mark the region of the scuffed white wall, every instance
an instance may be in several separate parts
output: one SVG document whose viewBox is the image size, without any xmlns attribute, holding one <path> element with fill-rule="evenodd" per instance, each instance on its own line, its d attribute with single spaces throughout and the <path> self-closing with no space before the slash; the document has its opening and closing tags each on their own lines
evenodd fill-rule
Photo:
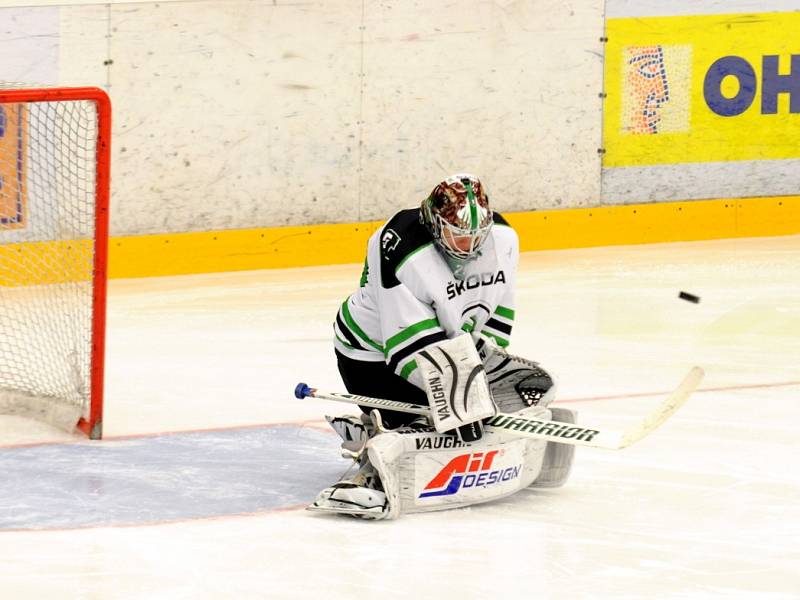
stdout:
<svg viewBox="0 0 800 600">
<path fill-rule="evenodd" d="M 143 4 L 112 11 L 111 87 L 117 118 L 116 193 L 120 198 L 116 223 L 128 233 L 225 229 L 311 223 L 356 221 L 359 216 L 359 97 L 360 33 L 357 26 L 360 8 L 352 2 L 276 6 L 217 2 L 213 3 L 158 5 Z"/>
<path fill-rule="evenodd" d="M 498 207 L 513 211 L 588 205 L 598 200 L 597 149 L 600 144 L 601 35 L 602 25 L 600 2 L 468 2 L 439 3 L 421 2 L 367 3 L 364 43 L 364 67 L 361 199 L 361 218 L 380 218 L 404 204 L 421 200 L 442 175 L 463 169 L 483 176 Z"/>
<path fill-rule="evenodd" d="M 0 80 L 10 82 L 40 82 L 49 83 L 58 81 L 58 67 L 60 52 L 59 9 L 30 7 L 0 10 L 0 52 L 2 56 L 0 63 L 1 74 Z"/>
<path fill-rule="evenodd" d="M 484 178 L 498 210 L 509 211 L 597 205 L 600 194 L 600 106 L 603 16 L 603 0 L 575 2 L 548 0 L 513 1 L 393 2 L 338 0 L 316 2 L 219 0 L 215 1 L 87 4 L 0 9 L 0 52 L 36 54 L 29 78 L 49 83 L 103 86 L 110 94 L 114 108 L 112 235 L 123 235 L 376 220 L 419 202 L 440 178 L 453 171 L 474 171 Z M 20 79 L 19 62 L 0 62 L 0 79 Z M 31 40 L 49 30 L 49 54 L 37 52 Z M 34 10 L 42 17 L 23 28 L 14 23 Z"/>
<path fill-rule="evenodd" d="M 797 0 L 671 0 L 667 3 L 663 0 L 606 0 L 606 18 L 646 17 L 673 16 L 720 14 L 753 13 L 779 12 L 795 10 L 799 9 Z"/>
</svg>

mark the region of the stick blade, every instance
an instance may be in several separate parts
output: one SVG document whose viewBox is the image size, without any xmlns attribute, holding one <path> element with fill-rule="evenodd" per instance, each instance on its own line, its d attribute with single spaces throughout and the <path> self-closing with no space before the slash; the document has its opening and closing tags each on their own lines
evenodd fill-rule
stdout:
<svg viewBox="0 0 800 600">
<path fill-rule="evenodd" d="M 699 385 L 704 376 L 704 370 L 696 365 L 688 373 L 680 384 L 662 403 L 657 410 L 652 413 L 637 426 L 625 432 L 617 448 L 621 449 L 629 446 L 645 437 L 660 426 L 684 404 Z"/>
</svg>

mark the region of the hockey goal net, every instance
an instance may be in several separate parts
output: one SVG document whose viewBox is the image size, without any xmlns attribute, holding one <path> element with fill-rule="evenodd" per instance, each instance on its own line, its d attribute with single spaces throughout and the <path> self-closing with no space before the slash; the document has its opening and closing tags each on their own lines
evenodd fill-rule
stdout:
<svg viewBox="0 0 800 600">
<path fill-rule="evenodd" d="M 0 413 L 41 420 L 68 431 L 77 428 L 94 440 L 102 436 L 103 381 L 110 152 L 110 102 L 105 92 L 96 88 L 25 88 L 0 84 Z"/>
</svg>

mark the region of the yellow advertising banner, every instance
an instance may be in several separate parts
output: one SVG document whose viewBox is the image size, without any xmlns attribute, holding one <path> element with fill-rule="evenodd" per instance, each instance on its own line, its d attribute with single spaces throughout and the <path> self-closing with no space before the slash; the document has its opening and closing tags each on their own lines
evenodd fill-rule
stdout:
<svg viewBox="0 0 800 600">
<path fill-rule="evenodd" d="M 800 158 L 800 13 L 749 14 L 613 19 L 607 21 L 607 44 L 605 62 L 604 148 L 603 167 L 612 167 L 705 162 Z"/>
<path fill-rule="evenodd" d="M 0 104 L 0 230 L 21 228 L 25 225 L 27 212 L 26 190 L 24 185 L 26 162 L 26 142 L 24 112 L 26 108 L 22 105 L 6 105 Z"/>
</svg>

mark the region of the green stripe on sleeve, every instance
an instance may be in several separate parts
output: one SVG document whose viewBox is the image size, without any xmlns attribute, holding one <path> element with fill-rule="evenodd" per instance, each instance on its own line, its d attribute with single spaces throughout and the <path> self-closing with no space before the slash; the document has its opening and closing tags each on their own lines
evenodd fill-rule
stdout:
<svg viewBox="0 0 800 600">
<path fill-rule="evenodd" d="M 411 374 L 418 366 L 415 360 L 411 360 L 403 367 L 400 373 L 400 376 L 407 380 Z"/>
<path fill-rule="evenodd" d="M 354 349 L 352 345 L 347 342 L 343 340 L 337 335 L 335 335 L 336 340 L 344 346 L 349 349 Z"/>
<path fill-rule="evenodd" d="M 483 330 L 481 333 L 486 336 L 494 339 L 497 344 L 502 348 L 504 348 L 508 346 L 510 342 L 507 340 L 498 336 L 497 334 L 493 333 Z"/>
<path fill-rule="evenodd" d="M 469 321 L 465 322 L 462 326 L 461 329 L 466 332 L 468 333 L 472 333 L 475 327 L 475 319 L 470 317 Z"/>
<path fill-rule="evenodd" d="M 429 242 L 412 251 L 400 261 L 395 269 L 396 274 L 404 264 L 416 254 L 433 245 L 433 243 Z"/>
<path fill-rule="evenodd" d="M 515 314 L 514 310 L 501 306 L 497 306 L 495 313 L 500 316 L 508 319 L 513 320 Z"/>
<path fill-rule="evenodd" d="M 384 350 L 382 346 L 369 338 L 357 324 L 352 317 L 349 310 L 348 303 L 349 298 L 342 303 L 342 314 L 347 325 L 354 333 L 366 343 L 382 353 Z"/>
<path fill-rule="evenodd" d="M 369 270 L 368 263 L 368 259 L 365 259 L 361 277 L 359 285 L 361 287 L 365 287 L 368 281 Z"/>
<path fill-rule="evenodd" d="M 387 357 L 391 350 L 400 344 L 422 331 L 428 329 L 441 328 L 437 318 L 432 319 L 427 319 L 410 326 L 387 340 L 384 353 Z"/>
</svg>

